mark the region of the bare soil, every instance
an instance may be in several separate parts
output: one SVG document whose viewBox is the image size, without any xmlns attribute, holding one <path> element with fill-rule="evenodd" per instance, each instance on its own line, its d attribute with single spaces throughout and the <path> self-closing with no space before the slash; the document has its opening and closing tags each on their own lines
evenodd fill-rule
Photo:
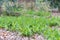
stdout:
<svg viewBox="0 0 60 40">
<path fill-rule="evenodd" d="M 35 34 L 35 35 L 31 37 L 27 37 L 21 36 L 15 32 L 6 31 L 5 29 L 0 29 L 0 40 L 47 40 L 41 35 Z"/>
<path fill-rule="evenodd" d="M 52 12 L 52 16 L 60 16 L 60 12 Z"/>
</svg>

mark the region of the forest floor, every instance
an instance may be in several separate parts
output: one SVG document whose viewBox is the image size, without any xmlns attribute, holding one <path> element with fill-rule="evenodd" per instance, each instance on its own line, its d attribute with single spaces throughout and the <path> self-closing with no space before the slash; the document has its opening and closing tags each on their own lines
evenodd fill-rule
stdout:
<svg viewBox="0 0 60 40">
<path fill-rule="evenodd" d="M 31 37 L 27 37 L 21 36 L 17 33 L 15 32 L 6 31 L 5 29 L 0 29 L 0 40 L 46 40 L 43 35 L 41 35 L 35 34 L 35 35 Z M 60 16 L 60 13 L 52 13 L 52 16 Z"/>
<path fill-rule="evenodd" d="M 7 31 L 3 29 L 0 29 L 0 40 L 47 40 L 41 35 L 35 34 L 34 36 L 30 37 L 28 37 L 20 36 L 18 33 L 14 32 Z"/>
<path fill-rule="evenodd" d="M 60 13 L 52 13 L 52 16 L 60 16 Z"/>
</svg>

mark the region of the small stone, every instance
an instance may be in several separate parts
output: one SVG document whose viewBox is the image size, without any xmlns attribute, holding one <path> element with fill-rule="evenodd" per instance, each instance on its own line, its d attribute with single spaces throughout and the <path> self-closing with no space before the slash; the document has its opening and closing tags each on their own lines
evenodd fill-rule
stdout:
<svg viewBox="0 0 60 40">
<path fill-rule="evenodd" d="M 28 37 L 23 37 L 22 40 L 28 40 Z"/>
<path fill-rule="evenodd" d="M 5 38 L 1 37 L 0 36 L 0 40 L 3 40 Z"/>
<path fill-rule="evenodd" d="M 16 39 L 17 40 L 22 40 L 22 37 L 21 36 L 17 36 Z"/>
<path fill-rule="evenodd" d="M 36 39 L 30 38 L 30 40 L 34 40 Z"/>
<path fill-rule="evenodd" d="M 39 35 L 41 36 L 36 37 L 36 40 L 45 40 L 43 36 Z"/>
</svg>

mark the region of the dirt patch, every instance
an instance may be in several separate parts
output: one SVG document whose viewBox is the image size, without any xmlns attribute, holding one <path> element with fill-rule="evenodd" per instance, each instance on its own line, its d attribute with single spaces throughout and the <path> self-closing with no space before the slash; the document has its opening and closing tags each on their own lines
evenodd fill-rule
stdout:
<svg viewBox="0 0 60 40">
<path fill-rule="evenodd" d="M 60 16 L 60 13 L 58 12 L 52 12 L 52 16 Z"/>
<path fill-rule="evenodd" d="M 18 34 L 14 32 L 7 31 L 3 29 L 0 29 L 0 40 L 47 40 L 41 35 L 35 34 L 35 35 L 31 37 L 27 37 L 21 36 Z"/>
</svg>

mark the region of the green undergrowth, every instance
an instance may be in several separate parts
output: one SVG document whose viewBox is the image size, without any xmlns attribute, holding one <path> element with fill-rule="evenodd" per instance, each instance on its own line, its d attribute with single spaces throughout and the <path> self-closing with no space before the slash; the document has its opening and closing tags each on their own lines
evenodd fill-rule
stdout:
<svg viewBox="0 0 60 40">
<path fill-rule="evenodd" d="M 37 33 L 40 34 L 42 33 L 43 34 L 48 38 L 46 39 L 53 40 L 60 40 L 60 32 L 57 31 L 59 30 L 51 30 L 53 29 L 50 27 L 54 26 L 59 26 L 60 25 L 59 21 L 60 23 L 60 18 L 58 17 L 47 18 L 45 17 L 36 17 L 38 18 L 24 16 L 15 17 L 9 16 L 11 17 L 7 16 L 2 16 L 4 17 L 0 17 L 0 28 L 5 28 L 6 30 L 15 31 L 22 34 L 22 35 L 27 36 L 32 36 L 32 35 Z"/>
<path fill-rule="evenodd" d="M 41 17 L 45 16 L 43 17 L 51 16 L 51 12 L 42 11 L 42 10 L 37 11 L 31 10 L 25 10 L 27 11 L 23 11 L 20 13 L 27 14 L 35 16 L 43 16 Z"/>
</svg>

